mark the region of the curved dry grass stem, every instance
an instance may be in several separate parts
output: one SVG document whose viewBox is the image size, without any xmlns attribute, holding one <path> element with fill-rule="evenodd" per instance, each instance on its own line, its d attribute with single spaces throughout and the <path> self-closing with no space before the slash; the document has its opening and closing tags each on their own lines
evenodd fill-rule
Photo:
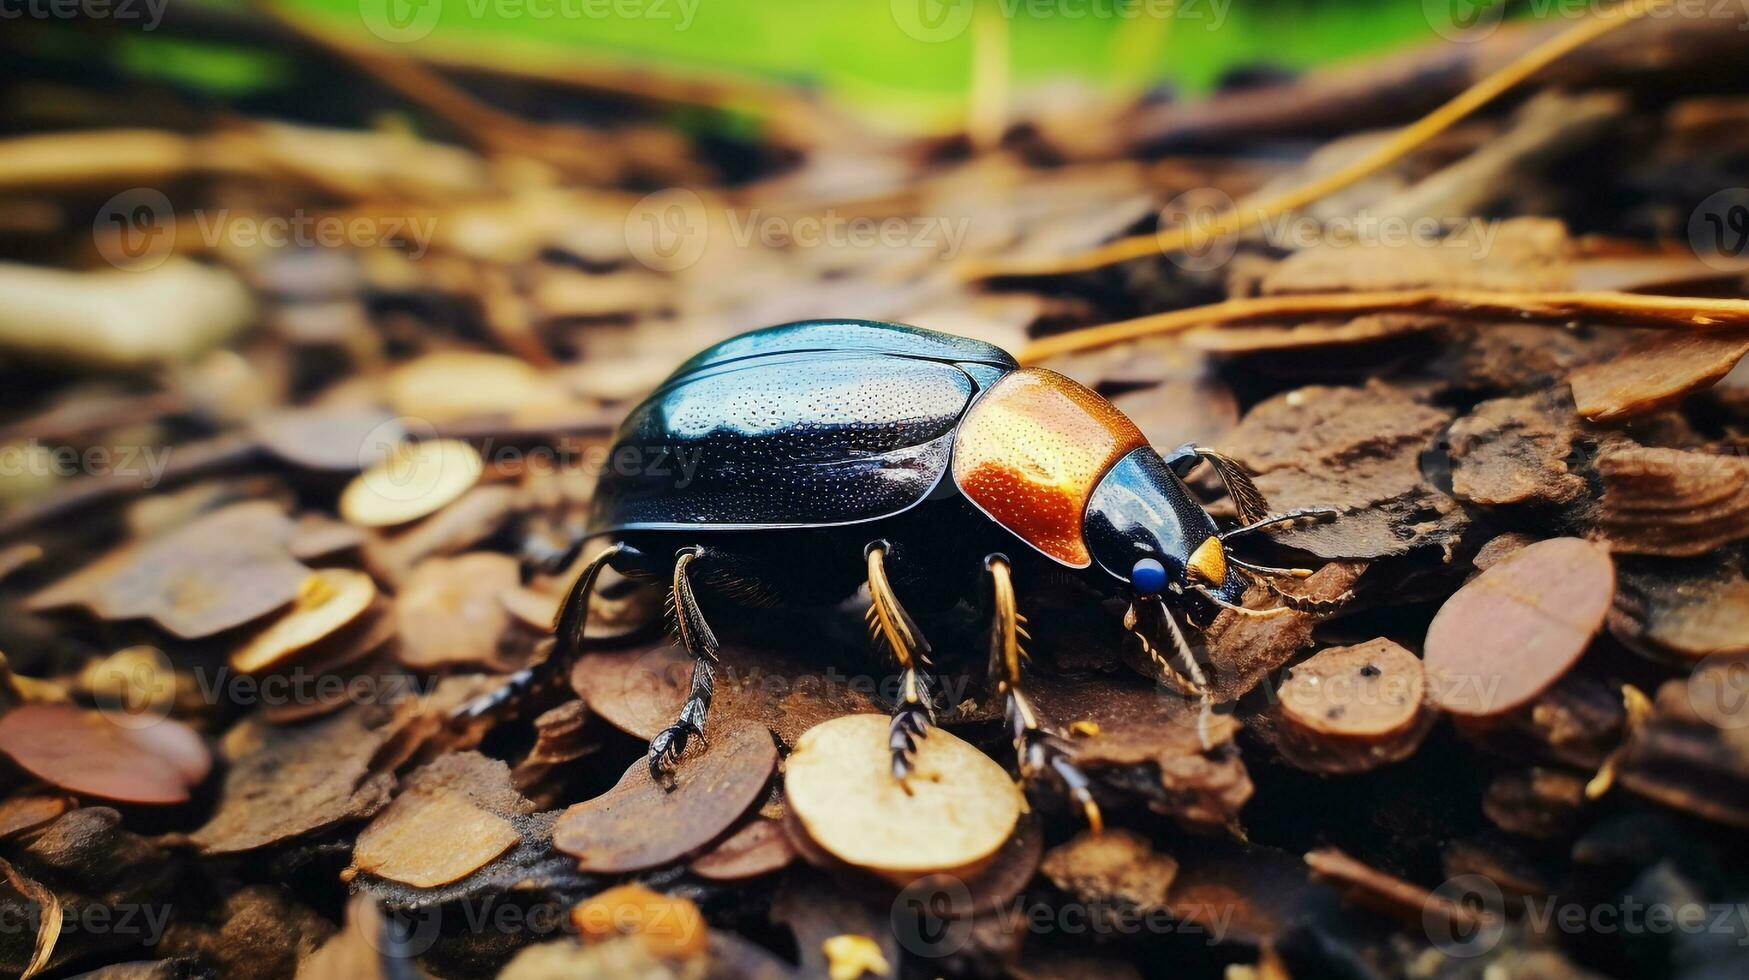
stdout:
<svg viewBox="0 0 1749 980">
<path fill-rule="evenodd" d="M 960 271 L 964 279 L 1073 273 L 1159 253 L 1199 249 L 1213 240 L 1244 231 L 1341 190 L 1405 157 L 1483 106 L 1573 50 L 1669 4 L 1675 0 L 1629 0 L 1552 37 L 1481 80 L 1353 162 L 1292 190 L 1265 199 L 1242 202 L 1204 222 L 1193 223 L 1121 239 L 1080 255 L 1033 261 L 992 261 L 967 263 Z"/>
<path fill-rule="evenodd" d="M 1033 364 L 1060 354 L 1101 347 L 1140 338 L 1178 333 L 1196 328 L 1277 319 L 1396 312 L 1432 313 L 1457 317 L 1549 323 L 1583 320 L 1629 326 L 1681 328 L 1749 327 L 1749 300 L 1649 295 L 1606 291 L 1590 292 L 1524 293 L 1466 290 L 1425 289 L 1398 291 L 1284 295 L 1241 299 L 1160 313 L 1076 330 L 1035 341 L 1018 353 L 1022 364 Z"/>
</svg>

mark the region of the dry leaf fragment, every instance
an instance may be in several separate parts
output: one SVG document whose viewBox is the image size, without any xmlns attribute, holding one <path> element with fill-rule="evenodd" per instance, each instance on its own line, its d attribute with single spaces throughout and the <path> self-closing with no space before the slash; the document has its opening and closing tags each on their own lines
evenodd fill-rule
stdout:
<svg viewBox="0 0 1749 980">
<path fill-rule="evenodd" d="M 1334 738 L 1372 740 L 1398 735 L 1414 725 L 1421 711 L 1426 686 L 1420 659 L 1389 639 L 1377 638 L 1358 645 L 1327 648 L 1291 668 L 1279 692 L 1283 719 L 1311 733 Z"/>
<path fill-rule="evenodd" d="M 1305 770 L 1324 773 L 1356 773 L 1402 760 L 1413 754 L 1432 727 L 1436 714 L 1425 709 L 1426 685 L 1421 661 L 1404 648 L 1382 637 L 1354 646 L 1328 648 L 1292 668 L 1278 693 L 1282 725 L 1276 745 L 1285 760 Z"/>
<path fill-rule="evenodd" d="M 726 882 L 739 881 L 771 873 L 787 866 L 796 856 L 796 851 L 779 821 L 758 816 L 690 863 L 688 871 L 705 880 Z"/>
<path fill-rule="evenodd" d="M 478 451 L 470 444 L 449 438 L 402 443 L 348 485 L 338 502 L 342 518 L 360 527 L 386 527 L 404 524 L 435 513 L 467 492 L 480 479 L 485 465 Z"/>
<path fill-rule="evenodd" d="M 1655 692 L 1652 715 L 1629 733 L 1619 761 L 1618 783 L 1632 792 L 1681 811 L 1736 828 L 1749 828 L 1749 658 L 1722 657 L 1702 663 L 1689 677 L 1668 680 Z"/>
<path fill-rule="evenodd" d="M 359 618 L 377 598 L 377 589 L 370 577 L 362 572 L 339 568 L 317 571 L 305 579 L 292 606 L 281 616 L 247 641 L 231 655 L 231 667 L 245 673 L 254 673 L 271 668 L 342 629 Z"/>
<path fill-rule="evenodd" d="M 1570 471 L 1566 460 L 1573 450 L 1574 427 L 1570 409 L 1558 395 L 1545 394 L 1481 402 L 1469 415 L 1455 421 L 1448 431 L 1454 496 L 1469 502 L 1489 506 L 1520 504 L 1528 502 L 1562 504 L 1571 502 L 1587 491 L 1585 480 Z"/>
<path fill-rule="evenodd" d="M 1688 664 L 1716 654 L 1749 653 L 1749 580 L 1733 557 L 1677 561 L 1630 560 L 1619 563 L 1620 580 L 1608 624 L 1613 636 L 1640 652 Z"/>
<path fill-rule="evenodd" d="M 1289 661 L 1294 655 L 1312 645 L 1315 626 L 1332 615 L 1297 611 L 1257 618 L 1223 610 L 1202 634 L 1208 646 L 1211 693 L 1217 702 L 1235 701 L 1251 690 L 1269 674 Z M 1332 562 L 1289 591 L 1297 596 L 1331 601 L 1352 590 L 1368 566 L 1358 562 Z M 1280 606 L 1281 600 L 1258 584 L 1249 588 L 1243 601 L 1248 608 L 1265 609 Z"/>
<path fill-rule="evenodd" d="M 1312 386 L 1280 394 L 1255 406 L 1217 448 L 1242 461 L 1256 476 L 1256 482 L 1275 508 L 1328 507 L 1340 512 L 1335 521 L 1274 533 L 1275 540 L 1326 558 L 1373 558 L 1403 554 L 1419 547 L 1451 547 L 1467 522 L 1457 502 L 1426 482 L 1419 460 L 1451 417 L 1446 410 L 1425 404 L 1403 389 L 1373 380 L 1362 388 Z"/>
<path fill-rule="evenodd" d="M 106 714 L 65 705 L 31 704 L 12 709 L 0 718 L 0 751 L 33 776 L 72 793 L 132 804 L 178 804 L 188 801 L 190 788 L 202 782 L 210 771 L 212 758 L 200 736 L 181 724 L 166 718 L 142 727 L 125 727 Z"/>
<path fill-rule="evenodd" d="M 1032 694 L 1041 714 L 1052 719 L 1074 718 L 1092 721 L 1100 731 L 1075 739 L 1077 765 L 1103 784 L 1143 795 L 1153 808 L 1204 826 L 1229 827 L 1254 791 L 1240 754 L 1229 747 L 1237 726 L 1228 715 L 1217 715 L 1209 729 L 1215 750 L 1206 752 L 1199 736 L 1196 703 L 1164 693 L 1158 686 L 1138 682 L 1116 683 L 1108 679 L 1054 677 L 1036 684 Z"/>
<path fill-rule="evenodd" d="M 52 889 L 18 872 L 10 862 L 0 859 L 0 874 L 11 888 L 27 900 L 39 916 L 31 957 L 20 973 L 20 980 L 26 980 L 42 972 L 49 966 L 62 931 L 64 912 L 62 902 Z"/>
<path fill-rule="evenodd" d="M 1515 710 L 1547 690 L 1577 662 L 1604 621 L 1614 595 L 1615 571 L 1607 551 L 1579 538 L 1554 538 L 1527 546 L 1482 572 L 1447 600 L 1431 622 L 1423 649 L 1432 699 L 1447 712 L 1468 717 L 1492 717 Z"/>
<path fill-rule="evenodd" d="M 379 753 L 406 730 L 417 715 L 416 707 L 406 702 L 391 709 L 376 705 L 357 705 L 336 716 L 300 726 L 280 729 L 259 718 L 247 718 L 229 731 L 219 745 L 229 765 L 214 813 L 206 824 L 189 835 L 191 841 L 210 854 L 245 852 L 328 829 L 343 822 L 367 819 L 389 803 L 394 777 L 380 768 Z"/>
<path fill-rule="evenodd" d="M 476 552 L 451 558 L 431 557 L 418 564 L 404 583 L 395 606 L 401 642 L 396 653 L 403 665 L 424 670 L 461 666 L 493 667 L 499 661 L 499 641 L 509 625 L 509 614 L 499 596 L 518 584 L 519 572 L 516 558 L 495 552 Z"/>
<path fill-rule="evenodd" d="M 593 944 L 622 936 L 635 936 L 654 955 L 665 958 L 688 958 L 704 954 L 709 942 L 709 932 L 697 906 L 685 898 L 655 892 L 638 883 L 633 882 L 612 887 L 585 900 L 571 909 L 569 919 L 584 942 Z"/>
<path fill-rule="evenodd" d="M 1728 543 L 1749 537 L 1749 463 L 1739 458 L 1659 447 L 1619 446 L 1601 453 L 1595 463 L 1605 488 L 1592 536 L 1619 553 L 1683 557 L 1700 555 Z"/>
<path fill-rule="evenodd" d="M 1577 414 L 1593 421 L 1608 421 L 1640 415 L 1678 403 L 1687 396 L 1710 386 L 1725 376 L 1749 350 L 1749 335 L 1741 331 L 1679 331 L 1655 333 L 1640 339 L 1614 357 L 1576 369 L 1569 378 Z"/>
<path fill-rule="evenodd" d="M 903 783 L 892 776 L 885 715 L 855 714 L 824 722 L 805 732 L 786 762 L 785 799 L 811 838 L 841 861 L 904 881 L 926 873 L 978 868 L 1008 839 L 1019 818 L 1023 801 L 1011 778 L 992 759 L 951 733 L 937 727 L 919 742 L 913 774 Z"/>
<path fill-rule="evenodd" d="M 288 555 L 286 547 L 294 525 L 274 503 L 260 501 L 231 505 L 142 544 L 126 546 L 79 573 L 32 596 L 28 607 L 37 610 L 82 602 L 104 619 L 151 618 L 179 637 L 191 639 L 209 636 L 260 618 L 293 600 L 311 571 Z"/>
<path fill-rule="evenodd" d="M 1365 292 L 1429 288 L 1472 289 L 1524 292 L 1559 291 L 1571 289 L 1570 240 L 1561 221 L 1542 218 L 1513 218 L 1492 226 L 1496 238 L 1486 249 L 1472 231 L 1460 228 L 1439 241 L 1402 244 L 1367 237 L 1353 241 L 1327 240 L 1286 257 L 1263 277 L 1260 291 L 1266 295 L 1347 291 Z"/>
<path fill-rule="evenodd" d="M 509 816 L 527 814 L 534 809 L 512 789 L 510 769 L 502 762 L 469 752 L 446 755 L 410 775 L 398 796 L 359 833 L 353 852 L 353 868 L 420 888 L 433 888 L 461 880 L 509 850 L 521 839 Z"/>
<path fill-rule="evenodd" d="M 1178 871 L 1178 862 L 1170 856 L 1155 852 L 1148 840 L 1129 830 L 1114 828 L 1101 833 L 1085 831 L 1067 843 L 1055 847 L 1045 855 L 1040 870 L 1061 889 L 1083 901 L 1096 906 L 1127 905 L 1146 911 L 1167 908 L 1170 889 Z"/>
<path fill-rule="evenodd" d="M 0 801 L 0 841 L 48 824 L 77 805 L 75 800 L 69 797 L 37 792 L 24 792 Z"/>
<path fill-rule="evenodd" d="M 386 379 L 385 392 L 396 414 L 434 424 L 475 416 L 507 414 L 535 400 L 552 396 L 542 374 L 525 361 L 501 354 L 465 351 L 438 351 L 397 366 Z"/>
<path fill-rule="evenodd" d="M 720 650 L 712 717 L 769 725 L 784 745 L 793 747 L 805 731 L 826 720 L 881 709 L 870 693 L 788 650 L 748 647 L 737 644 Z M 685 699 L 691 671 L 691 658 L 665 636 L 646 645 L 620 650 L 591 652 L 580 658 L 571 678 L 574 688 L 607 723 L 638 738 L 649 739 L 673 721 Z"/>
<path fill-rule="evenodd" d="M 404 529 L 374 532 L 365 544 L 364 558 L 372 572 L 390 583 L 402 583 L 420 561 L 430 556 L 452 554 L 462 551 L 492 536 L 512 515 L 517 495 L 514 488 L 502 485 L 486 485 L 475 487 L 435 514 Z"/>
<path fill-rule="evenodd" d="M 648 763 L 640 757 L 606 794 L 568 808 L 553 829 L 554 848 L 577 857 L 579 870 L 607 874 L 627 873 L 665 865 L 695 853 L 718 838 L 760 800 L 778 760 L 769 731 L 753 724 L 713 729 L 705 746 L 687 753 L 675 774 L 672 790 L 656 784 L 650 775 Z"/>
<path fill-rule="evenodd" d="M 375 407 L 318 407 L 286 409 L 260 414 L 250 419 L 250 430 L 268 452 L 291 464 L 308 469 L 331 472 L 355 472 L 374 465 L 408 436 L 394 415 Z"/>
</svg>

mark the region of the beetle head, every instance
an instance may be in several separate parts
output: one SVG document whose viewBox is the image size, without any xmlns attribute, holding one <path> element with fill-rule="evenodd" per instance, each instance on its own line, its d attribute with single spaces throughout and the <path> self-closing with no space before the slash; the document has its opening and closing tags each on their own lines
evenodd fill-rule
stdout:
<svg viewBox="0 0 1749 980">
<path fill-rule="evenodd" d="M 1089 500 L 1085 518 L 1085 536 L 1096 564 L 1135 596 L 1179 594 L 1200 584 L 1226 601 L 1236 601 L 1244 585 L 1229 561 L 1212 518 L 1201 506 L 1181 479 L 1152 448 L 1139 448 L 1124 456 L 1103 476 Z"/>
</svg>

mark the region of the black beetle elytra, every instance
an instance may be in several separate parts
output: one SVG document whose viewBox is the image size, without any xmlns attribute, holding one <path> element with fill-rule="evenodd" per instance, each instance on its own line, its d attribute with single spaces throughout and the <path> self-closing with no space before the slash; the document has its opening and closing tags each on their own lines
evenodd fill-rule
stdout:
<svg viewBox="0 0 1749 980">
<path fill-rule="evenodd" d="M 899 595 L 921 608 L 953 603 L 986 578 L 991 599 L 991 672 L 1004 702 L 1023 778 L 1054 771 L 1097 827 L 1099 815 L 1067 742 L 1041 719 L 1021 689 L 1024 627 L 1011 584 L 1015 570 L 1070 569 L 1100 590 L 1132 599 L 1125 625 L 1135 632 L 1138 607 L 1151 607 L 1169 635 L 1179 668 L 1147 646 L 1158 670 L 1188 689 L 1207 690 L 1174 612 L 1200 626 L 1222 608 L 1260 616 L 1308 604 L 1276 589 L 1287 605 L 1264 613 L 1239 606 L 1248 581 L 1310 573 L 1246 563 L 1227 552 L 1228 542 L 1289 522 L 1333 516 L 1331 511 L 1305 510 L 1273 515 L 1241 466 L 1217 453 L 1188 443 L 1162 457 L 1129 419 L 1098 394 L 1052 371 L 1021 367 L 1009 353 L 986 343 L 892 323 L 834 320 L 798 322 L 751 332 L 717 344 L 685 362 L 625 419 L 609 458 L 665 457 L 689 461 L 690 476 L 677 480 L 673 467 L 610 467 L 596 488 L 588 536 L 613 542 L 587 564 L 561 609 L 554 652 L 496 692 L 462 709 L 471 718 L 561 673 L 581 647 L 589 595 L 601 568 L 669 583 L 676 639 L 695 658 L 689 696 L 677 720 L 648 746 L 652 774 L 665 779 L 706 721 L 718 643 L 698 602 L 702 592 L 744 604 L 837 603 L 868 585 L 870 634 L 896 658 L 901 693 L 889 734 L 895 776 L 905 777 L 916 741 L 932 718 L 928 645 Z M 1226 484 L 1243 526 L 1222 532 L 1183 481 L 1205 459 Z"/>
</svg>

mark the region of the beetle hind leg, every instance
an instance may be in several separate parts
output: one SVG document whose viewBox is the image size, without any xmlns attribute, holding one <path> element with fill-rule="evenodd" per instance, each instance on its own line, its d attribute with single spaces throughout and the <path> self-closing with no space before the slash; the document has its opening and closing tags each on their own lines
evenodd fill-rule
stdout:
<svg viewBox="0 0 1749 980">
<path fill-rule="evenodd" d="M 1015 749 L 1019 774 L 1024 783 L 1048 770 L 1056 775 L 1096 833 L 1103 829 L 1102 814 L 1092 795 L 1090 781 L 1074 762 L 1074 748 L 1058 732 L 1043 723 L 1021 685 L 1022 665 L 1026 657 L 1021 641 L 1028 638 L 1024 627 L 1025 619 L 1018 611 L 1008 561 L 1000 555 L 991 555 L 984 560 L 993 590 L 993 618 L 990 636 L 990 672 L 997 680 L 998 693 L 1003 696 L 1006 717 Z"/>
<path fill-rule="evenodd" d="M 692 566 L 700 557 L 702 549 L 694 547 L 679 551 L 674 565 L 668 604 L 675 639 L 693 658 L 688 695 L 675 722 L 658 733 L 649 743 L 648 760 L 651 775 L 660 784 L 669 784 L 673 773 L 692 738 L 704 741 L 704 726 L 714 691 L 714 670 L 719 644 L 699 605 L 691 578 Z"/>
<path fill-rule="evenodd" d="M 886 559 L 892 545 L 883 540 L 876 540 L 864 548 L 871 603 L 866 615 L 871 640 L 890 651 L 899 669 L 899 692 L 889 731 L 892 771 L 895 778 L 904 780 L 910 773 L 918 739 L 923 737 L 934 718 L 934 707 L 929 674 L 929 645 L 914 621 L 899 602 L 886 573 Z"/>
</svg>

